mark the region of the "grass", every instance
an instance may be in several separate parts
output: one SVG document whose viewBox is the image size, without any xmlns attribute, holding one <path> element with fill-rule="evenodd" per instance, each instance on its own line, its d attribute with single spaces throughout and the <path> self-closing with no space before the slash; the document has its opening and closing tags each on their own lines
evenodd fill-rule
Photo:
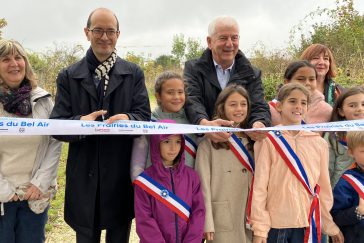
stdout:
<svg viewBox="0 0 364 243">
<path fill-rule="evenodd" d="M 58 175 L 58 191 L 56 196 L 51 202 L 51 206 L 48 212 L 48 222 L 46 226 L 46 232 L 50 232 L 55 229 L 54 228 L 56 225 L 63 224 L 64 220 L 63 219 L 64 193 L 65 195 L 65 178 L 66 162 L 68 150 L 68 145 L 69 144 L 65 143 L 63 145 L 61 157 L 59 166 Z"/>
</svg>

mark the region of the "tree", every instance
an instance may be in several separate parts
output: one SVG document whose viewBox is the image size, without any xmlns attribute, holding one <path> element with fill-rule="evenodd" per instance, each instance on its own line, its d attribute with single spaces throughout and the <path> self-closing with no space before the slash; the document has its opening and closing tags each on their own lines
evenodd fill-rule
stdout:
<svg viewBox="0 0 364 243">
<path fill-rule="evenodd" d="M 350 68 L 349 75 L 352 77 L 364 79 L 364 16 L 354 9 L 353 0 L 336 0 L 336 9 L 320 9 L 320 8 L 306 16 L 304 20 L 291 31 L 291 49 L 294 56 L 298 57 L 307 46 L 314 43 L 320 43 L 329 47 L 333 52 L 339 68 L 338 73 L 342 74 L 342 78 L 348 79 L 345 74 Z M 303 31 L 308 28 L 303 27 L 311 20 L 319 19 L 325 17 L 321 22 L 315 22 L 308 27 L 313 30 L 307 33 Z M 299 45 L 294 45 L 294 38 L 299 36 Z M 343 80 L 344 83 L 352 81 L 349 80 Z"/>
<path fill-rule="evenodd" d="M 44 53 L 28 52 L 29 60 L 38 78 L 38 82 L 41 87 L 45 89 L 49 92 L 54 96 L 56 92 L 56 79 L 61 69 L 66 67 L 74 63 L 80 59 L 80 57 L 84 50 L 81 45 L 68 46 L 64 44 L 58 44 L 54 43 L 54 47 L 48 50 Z"/>
<path fill-rule="evenodd" d="M 171 55 L 161 55 L 155 59 L 156 64 L 160 65 L 163 69 L 164 70 L 174 69 L 179 68 L 179 62 Z"/>
<path fill-rule="evenodd" d="M 183 34 L 178 34 L 180 35 L 175 35 L 173 38 L 172 50 L 172 54 L 179 64 L 181 64 L 185 55 L 186 45 Z"/>
<path fill-rule="evenodd" d="M 2 37 L 2 33 L 1 29 L 4 28 L 7 24 L 6 20 L 4 18 L 0 18 L 0 40 Z"/>
<path fill-rule="evenodd" d="M 178 34 L 180 35 L 175 35 L 173 39 L 172 50 L 172 54 L 173 56 L 179 64 L 180 66 L 184 61 L 200 57 L 203 52 L 205 48 L 201 45 L 199 41 L 193 38 L 189 37 L 186 42 L 183 34 Z"/>
<path fill-rule="evenodd" d="M 194 59 L 200 57 L 205 49 L 206 48 L 202 47 L 200 42 L 199 41 L 192 38 L 188 38 L 187 43 L 187 52 L 185 55 L 186 60 L 189 60 Z"/>
</svg>

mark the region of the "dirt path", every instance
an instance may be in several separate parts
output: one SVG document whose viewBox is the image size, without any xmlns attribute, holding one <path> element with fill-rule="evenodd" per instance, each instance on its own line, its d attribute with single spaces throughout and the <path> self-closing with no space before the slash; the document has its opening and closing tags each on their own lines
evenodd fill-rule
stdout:
<svg viewBox="0 0 364 243">
<path fill-rule="evenodd" d="M 76 242 L 75 233 L 62 219 L 62 222 L 57 223 L 53 225 L 52 231 L 47 233 L 46 239 L 46 243 L 72 243 Z M 136 233 L 135 228 L 135 222 L 133 221 L 131 233 L 130 238 L 130 243 L 138 243 L 139 239 Z M 104 231 L 101 237 L 101 242 L 105 242 L 104 238 L 105 236 Z"/>
</svg>

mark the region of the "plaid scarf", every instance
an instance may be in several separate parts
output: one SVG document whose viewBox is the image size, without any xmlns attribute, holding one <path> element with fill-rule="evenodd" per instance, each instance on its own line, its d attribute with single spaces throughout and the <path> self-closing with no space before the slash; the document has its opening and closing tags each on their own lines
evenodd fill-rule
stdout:
<svg viewBox="0 0 364 243">
<path fill-rule="evenodd" d="M 27 116 L 31 114 L 32 112 L 31 102 L 30 100 L 31 92 L 32 88 L 28 80 L 24 80 L 20 85 L 20 87 L 15 89 L 7 88 L 3 87 L 5 86 L 0 86 L 0 102 L 3 104 L 4 110 L 10 113 L 14 114 L 18 116 Z"/>
<path fill-rule="evenodd" d="M 109 73 L 110 71 L 113 67 L 115 63 L 117 58 L 116 49 L 112 52 L 110 56 L 102 63 L 99 62 L 93 52 L 91 48 L 87 51 L 86 58 L 90 70 L 95 72 L 96 75 L 99 80 L 104 80 L 103 96 L 105 96 L 109 81 Z"/>
</svg>

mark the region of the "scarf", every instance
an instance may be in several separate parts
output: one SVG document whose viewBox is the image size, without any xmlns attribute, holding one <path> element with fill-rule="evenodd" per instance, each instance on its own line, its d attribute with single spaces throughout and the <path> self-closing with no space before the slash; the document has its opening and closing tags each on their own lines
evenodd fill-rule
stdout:
<svg viewBox="0 0 364 243">
<path fill-rule="evenodd" d="M 19 88 L 14 89 L 8 88 L 3 87 L 5 86 L 0 86 L 0 102 L 3 104 L 4 110 L 10 113 L 14 114 L 18 116 L 25 116 L 23 117 L 30 115 L 32 112 L 31 102 L 30 99 L 32 88 L 28 80 L 23 80 L 19 87 Z"/>
<path fill-rule="evenodd" d="M 104 81 L 103 96 L 105 96 L 109 81 L 109 73 L 110 71 L 113 67 L 116 61 L 117 56 L 116 51 L 116 49 L 112 52 L 110 56 L 102 63 L 99 62 L 94 54 L 92 50 L 92 48 L 89 48 L 86 54 L 86 58 L 88 65 L 90 71 L 95 73 L 98 79 L 101 80 L 103 79 Z"/>
</svg>

